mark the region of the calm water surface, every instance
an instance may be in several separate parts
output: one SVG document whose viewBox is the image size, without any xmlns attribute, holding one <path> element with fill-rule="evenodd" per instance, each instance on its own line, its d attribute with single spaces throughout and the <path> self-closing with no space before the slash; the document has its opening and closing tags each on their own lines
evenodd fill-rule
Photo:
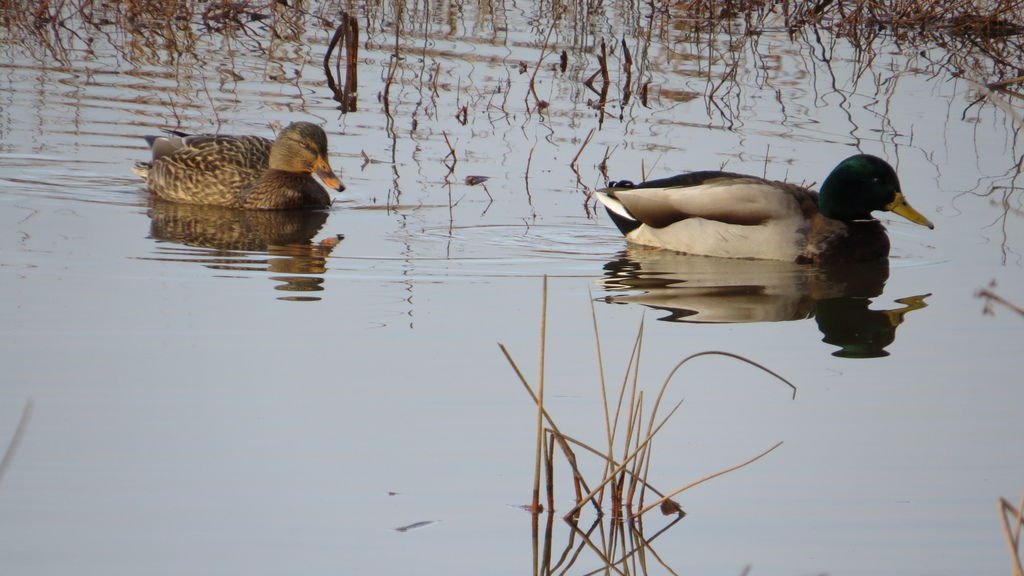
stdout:
<svg viewBox="0 0 1024 576">
<path fill-rule="evenodd" d="M 133 41 L 114 28 L 48 48 L 4 30 L 0 61 L 0 445 L 8 445 L 29 400 L 33 411 L 0 486 L 0 566 L 5 574 L 533 573 L 530 516 L 517 508 L 530 498 L 533 408 L 496 346 L 502 341 L 535 381 L 543 276 L 550 276 L 547 365 L 548 405 L 564 432 L 600 444 L 604 431 L 590 304 L 593 299 L 609 383 L 621 381 L 638 327 L 645 322 L 641 379 L 652 393 L 679 359 L 702 350 L 724 350 L 754 359 L 794 382 L 798 394 L 741 361 L 711 357 L 694 360 L 675 378 L 669 396 L 687 401 L 657 442 L 651 481 L 666 491 L 742 461 L 782 440 L 783 446 L 759 462 L 679 496 L 688 516 L 653 544 L 664 563 L 677 573 L 755 574 L 1007 574 L 1011 567 L 995 503 L 1024 489 L 1024 390 L 1019 375 L 1023 319 L 998 305 L 989 316 L 975 293 L 995 279 L 1000 296 L 1024 303 L 1020 189 L 1011 176 L 1020 157 L 1020 108 L 975 102 L 983 78 L 951 77 L 938 48 L 875 44 L 870 65 L 843 40 L 795 38 L 770 30 L 752 40 L 721 35 L 695 42 L 682 27 L 662 23 L 647 41 L 631 10 L 568 17 L 549 32 L 533 9 L 485 6 L 449 12 L 394 14 L 366 8 L 361 17 L 357 111 L 341 114 L 320 66 L 335 26 L 302 19 L 272 40 L 266 22 L 224 34 L 205 32 L 171 50 L 170 34 Z M 898 168 L 908 199 L 937 225 L 934 231 L 886 218 L 894 248 L 887 266 L 823 272 L 776 263 L 719 261 L 629 248 L 586 193 L 606 181 L 720 167 L 804 183 L 820 182 L 836 162 L 858 150 L 886 157 Z M 329 211 L 306 214 L 247 214 L 152 203 L 129 167 L 148 156 L 142 136 L 162 128 L 263 134 L 294 120 L 316 121 L 329 132 L 331 162 L 348 187 Z M 601 40 L 610 43 L 611 91 L 603 113 L 583 81 L 595 72 Z M 636 58 L 631 99 L 624 103 L 622 37 Z M 571 573 L 602 567 L 586 550 Z M 556 549 L 568 540 L 568 526 L 554 522 Z M 573 505 L 570 484 L 559 489 L 560 508 Z M 489 176 L 483 185 L 467 186 L 466 176 Z M 649 83 L 646 106 L 639 98 L 640 79 Z"/>
</svg>

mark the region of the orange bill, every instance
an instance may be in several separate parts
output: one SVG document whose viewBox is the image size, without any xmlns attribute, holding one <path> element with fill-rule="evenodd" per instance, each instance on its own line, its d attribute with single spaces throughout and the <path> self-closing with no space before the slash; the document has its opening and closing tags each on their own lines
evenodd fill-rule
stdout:
<svg viewBox="0 0 1024 576">
<path fill-rule="evenodd" d="M 321 156 L 314 165 L 314 171 L 316 174 L 326 186 L 338 191 L 344 191 L 345 187 L 340 180 L 335 174 L 326 159 Z"/>
</svg>

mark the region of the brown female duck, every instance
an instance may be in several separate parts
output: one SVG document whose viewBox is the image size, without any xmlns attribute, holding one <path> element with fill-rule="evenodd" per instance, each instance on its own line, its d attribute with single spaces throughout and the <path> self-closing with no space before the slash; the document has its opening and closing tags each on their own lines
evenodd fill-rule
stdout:
<svg viewBox="0 0 1024 576">
<path fill-rule="evenodd" d="M 327 138 L 322 128 L 307 122 L 296 122 L 283 129 L 275 141 L 257 136 L 192 135 L 169 130 L 168 136 L 146 137 L 152 148 L 152 162 L 137 162 L 133 171 L 147 181 L 149 189 L 160 198 L 176 202 L 254 209 L 283 209 L 320 208 L 330 206 L 331 198 L 325 188 L 311 175 L 316 174 L 326 186 L 342 192 L 345 188 L 331 168 L 327 158 Z"/>
</svg>

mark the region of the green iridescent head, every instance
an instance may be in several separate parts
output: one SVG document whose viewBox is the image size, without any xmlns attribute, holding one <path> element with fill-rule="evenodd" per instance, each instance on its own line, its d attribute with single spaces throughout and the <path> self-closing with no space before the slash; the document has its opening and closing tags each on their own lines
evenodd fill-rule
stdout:
<svg viewBox="0 0 1024 576">
<path fill-rule="evenodd" d="M 872 219 L 871 212 L 876 210 L 891 211 L 912 222 L 931 228 L 935 227 L 932 223 L 907 203 L 902 193 L 899 181 L 894 169 L 885 161 L 872 155 L 860 154 L 845 159 L 832 171 L 821 186 L 819 196 L 819 211 L 826 217 L 847 222 Z"/>
</svg>

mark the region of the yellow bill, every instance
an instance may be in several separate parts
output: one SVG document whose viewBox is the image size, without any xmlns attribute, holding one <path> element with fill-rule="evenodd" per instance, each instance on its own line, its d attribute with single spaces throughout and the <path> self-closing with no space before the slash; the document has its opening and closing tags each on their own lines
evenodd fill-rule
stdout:
<svg viewBox="0 0 1024 576">
<path fill-rule="evenodd" d="M 893 201 L 889 204 L 885 206 L 885 210 L 891 211 L 914 223 L 934 229 L 934 225 L 929 220 L 910 205 L 906 200 L 902 192 L 897 192 Z"/>
</svg>

